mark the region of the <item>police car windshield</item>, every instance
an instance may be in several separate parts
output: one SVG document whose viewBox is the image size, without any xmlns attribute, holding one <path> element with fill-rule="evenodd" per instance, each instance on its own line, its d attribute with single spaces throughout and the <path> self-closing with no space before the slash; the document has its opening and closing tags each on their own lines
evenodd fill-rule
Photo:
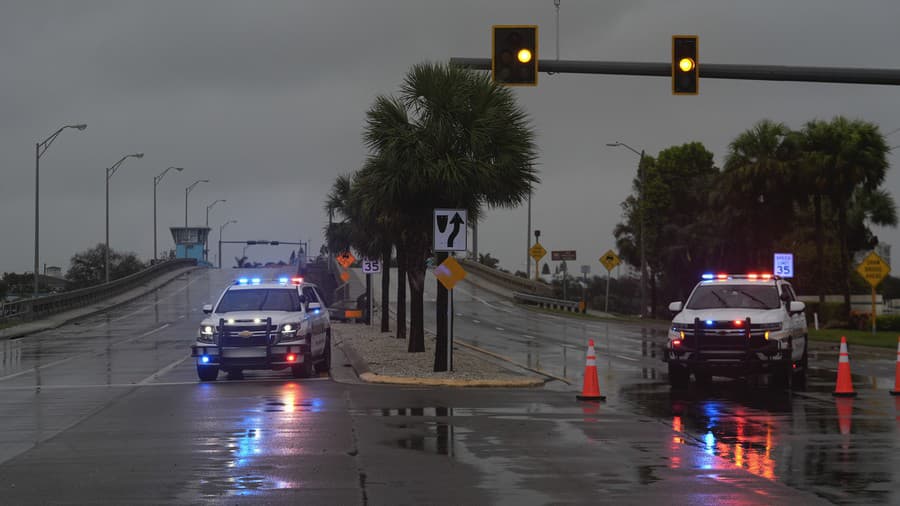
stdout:
<svg viewBox="0 0 900 506">
<path fill-rule="evenodd" d="M 687 309 L 745 308 L 754 309 L 776 309 L 780 307 L 780 302 L 777 289 L 773 284 L 747 284 L 743 285 L 727 284 L 705 284 L 697 287 L 686 305 Z"/>
<path fill-rule="evenodd" d="M 272 289 L 254 289 L 232 290 L 227 291 L 218 305 L 215 313 L 223 313 L 239 311 L 298 311 L 300 306 L 299 296 L 296 289 L 290 288 L 274 288 Z"/>
</svg>

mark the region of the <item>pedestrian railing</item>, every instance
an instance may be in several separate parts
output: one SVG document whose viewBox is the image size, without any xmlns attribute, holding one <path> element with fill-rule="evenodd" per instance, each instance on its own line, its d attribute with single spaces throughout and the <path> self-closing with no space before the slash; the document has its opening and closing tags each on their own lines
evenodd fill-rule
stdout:
<svg viewBox="0 0 900 506">
<path fill-rule="evenodd" d="M 191 266 L 197 265 L 196 259 L 174 259 L 158 263 L 137 273 L 106 283 L 90 287 L 41 297 L 17 300 L 3 305 L 0 311 L 0 323 L 14 323 L 31 321 L 64 311 L 81 307 L 115 296 L 132 289 L 148 280 L 165 273 Z"/>
</svg>

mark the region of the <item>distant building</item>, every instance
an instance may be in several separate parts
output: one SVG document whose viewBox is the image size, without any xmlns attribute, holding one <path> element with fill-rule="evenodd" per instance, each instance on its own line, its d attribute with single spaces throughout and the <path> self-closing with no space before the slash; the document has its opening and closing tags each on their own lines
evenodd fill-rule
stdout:
<svg viewBox="0 0 900 506">
<path fill-rule="evenodd" d="M 63 276 L 61 268 L 56 266 L 45 267 L 45 272 L 43 273 L 47 276 L 57 278 L 63 278 Z"/>
</svg>

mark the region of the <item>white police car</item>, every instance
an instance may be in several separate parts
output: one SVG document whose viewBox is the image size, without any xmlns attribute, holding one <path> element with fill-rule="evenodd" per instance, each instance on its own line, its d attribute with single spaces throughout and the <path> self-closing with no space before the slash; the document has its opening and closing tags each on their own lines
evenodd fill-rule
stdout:
<svg viewBox="0 0 900 506">
<path fill-rule="evenodd" d="M 663 360 L 668 362 L 669 382 L 675 388 L 686 387 L 692 372 L 699 383 L 708 382 L 712 376 L 743 377 L 759 374 L 771 374 L 771 385 L 790 389 L 794 383 L 805 382 L 808 362 L 807 343 L 807 324 L 804 312 L 806 305 L 798 300 L 789 282 L 777 276 L 751 273 L 742 275 L 726 274 L 704 274 L 701 282 L 696 285 L 685 304 L 679 301 L 670 304 L 669 309 L 676 314 L 670 327 Z"/>
<path fill-rule="evenodd" d="M 197 340 L 191 347 L 191 356 L 196 358 L 198 378 L 202 381 L 215 380 L 221 369 L 233 377 L 240 377 L 244 369 L 278 370 L 290 367 L 295 377 L 310 377 L 316 372 L 330 371 L 331 347 L 331 332 L 329 316 L 316 286 L 305 282 L 299 277 L 283 277 L 273 282 L 264 282 L 259 278 L 240 278 L 224 290 L 215 306 L 205 305 L 202 310 L 209 315 L 202 322 L 198 331 Z"/>
</svg>

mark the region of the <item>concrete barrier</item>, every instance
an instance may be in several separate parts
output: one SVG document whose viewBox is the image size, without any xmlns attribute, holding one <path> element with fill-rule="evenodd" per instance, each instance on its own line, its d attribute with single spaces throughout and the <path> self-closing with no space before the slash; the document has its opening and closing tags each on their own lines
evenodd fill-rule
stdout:
<svg viewBox="0 0 900 506">
<path fill-rule="evenodd" d="M 82 307 L 127 291 L 156 276 L 179 269 L 196 265 L 196 259 L 175 259 L 158 263 L 139 272 L 110 282 L 86 288 L 41 297 L 18 300 L 13 302 L 4 304 L 0 313 L 0 323 L 12 322 L 16 323 L 32 321 L 40 318 L 72 309 Z"/>
<path fill-rule="evenodd" d="M 516 292 L 514 295 L 514 300 L 516 301 L 548 308 L 568 311 L 573 312 L 579 312 L 580 301 L 573 301 L 563 300 L 546 297 L 538 296 Z"/>
<path fill-rule="evenodd" d="M 486 278 L 490 281 L 514 291 L 540 296 L 548 296 L 553 294 L 553 289 L 549 285 L 520 277 L 497 270 L 467 259 L 457 259 L 465 270 Z"/>
</svg>

